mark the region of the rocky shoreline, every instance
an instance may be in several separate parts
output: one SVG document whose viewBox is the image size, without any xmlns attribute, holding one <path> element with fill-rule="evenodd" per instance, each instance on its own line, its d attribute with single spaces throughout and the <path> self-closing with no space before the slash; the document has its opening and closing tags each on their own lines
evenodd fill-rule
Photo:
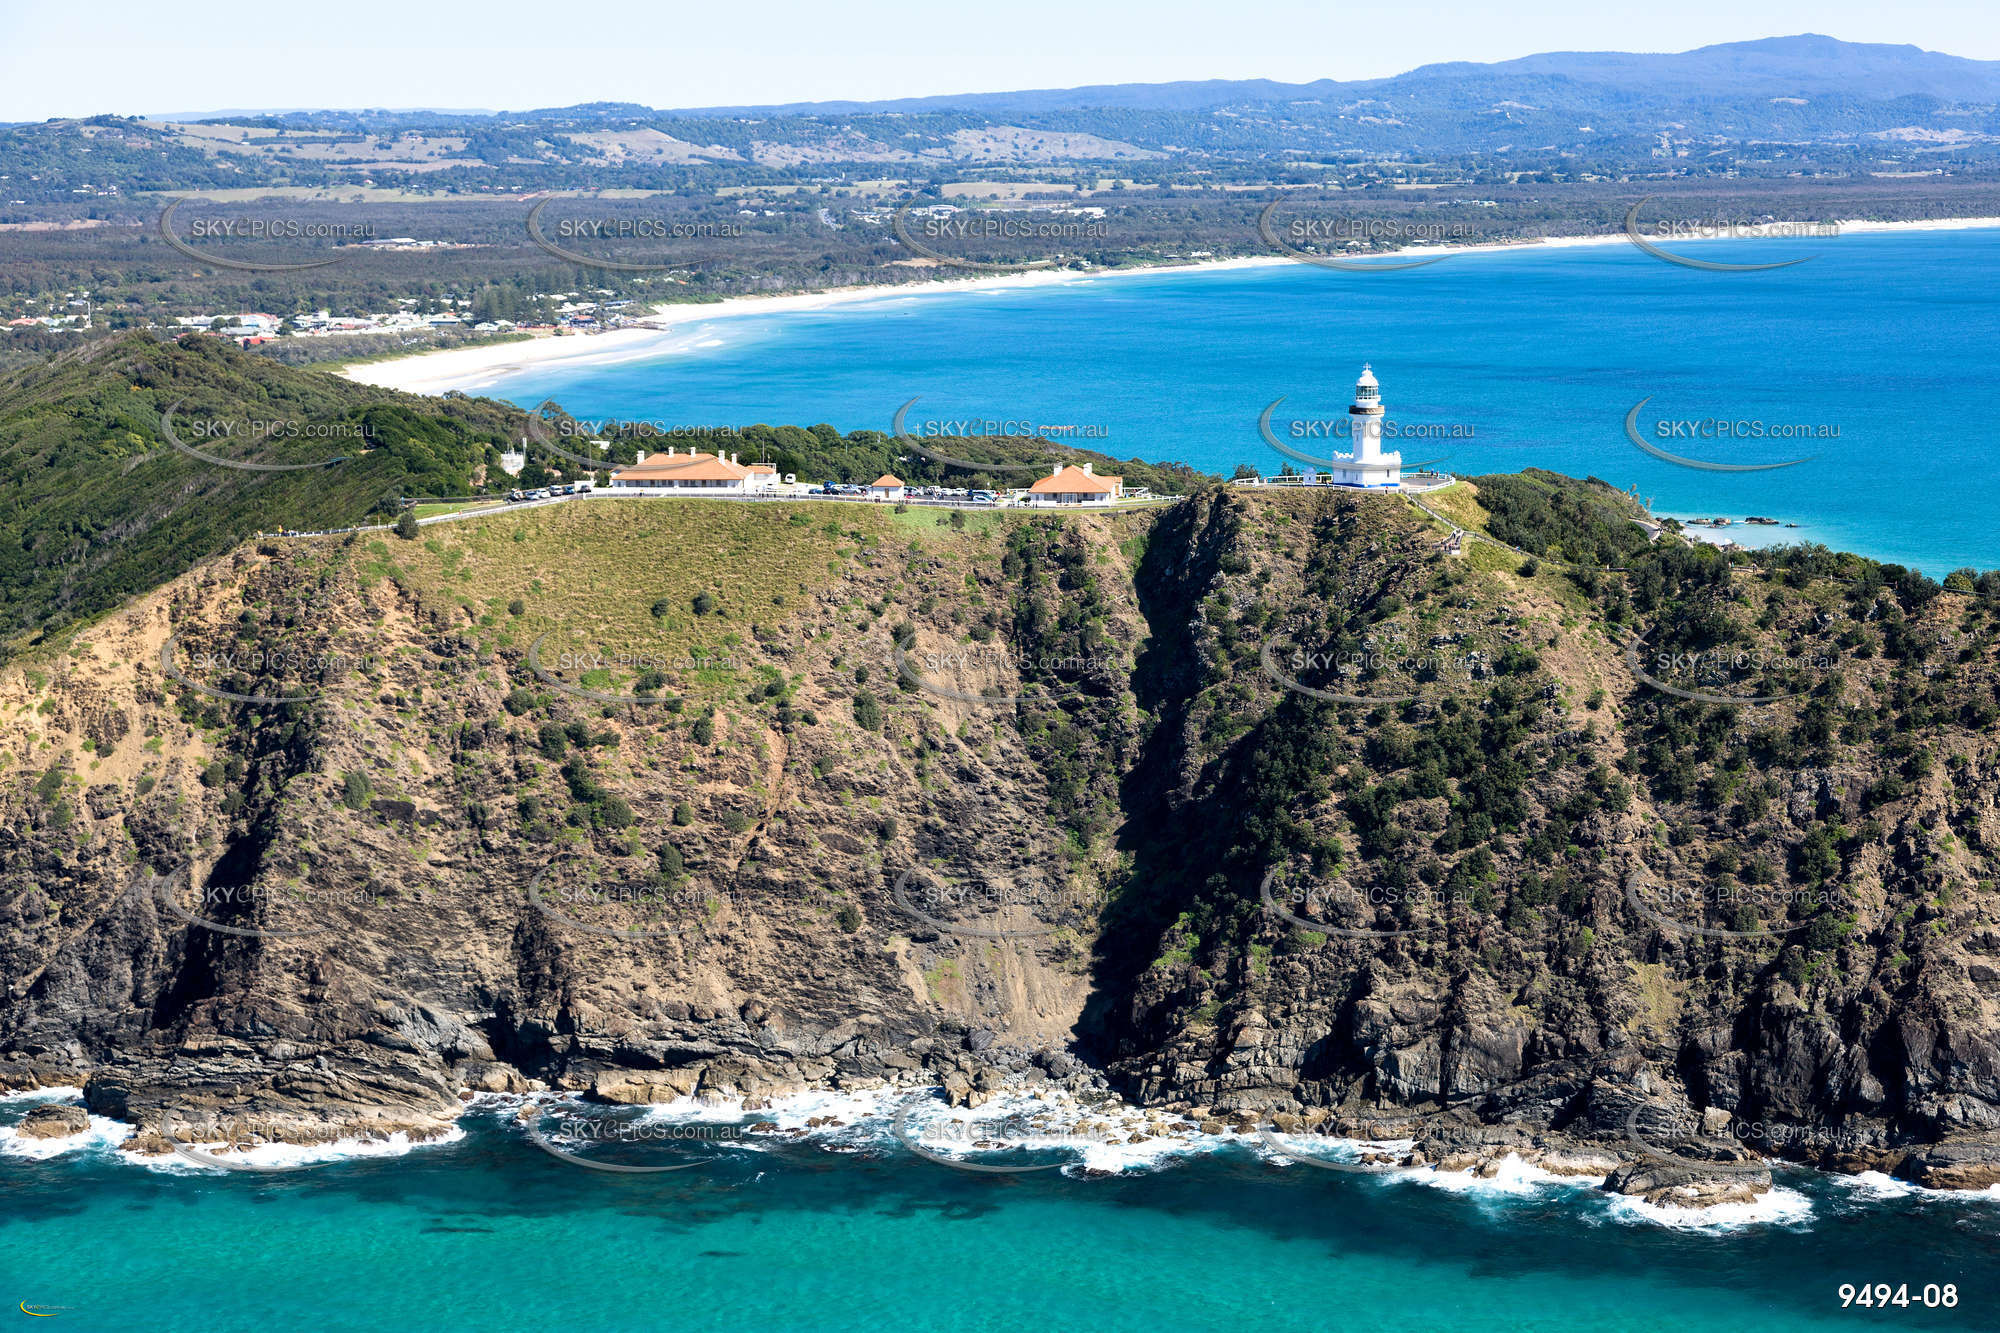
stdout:
<svg viewBox="0 0 2000 1333">
<path fill-rule="evenodd" d="M 56 1102 L 32 1108 L 14 1132 L 50 1142 L 84 1134 L 94 1113 L 134 1126 L 118 1150 L 148 1159 L 167 1156 L 179 1145 L 231 1152 L 280 1145 L 299 1149 L 396 1142 L 413 1146 L 445 1140 L 471 1105 L 498 1099 L 515 1103 L 522 1121 L 551 1104 L 667 1109 L 694 1105 L 744 1117 L 748 1134 L 804 1137 L 819 1130 L 848 1128 L 855 1114 L 814 1116 L 787 1128 L 762 1115 L 791 1101 L 832 1093 L 875 1098 L 876 1111 L 933 1089 L 955 1111 L 1027 1103 L 1025 1139 L 995 1132 L 960 1145 L 971 1153 L 1082 1142 L 1134 1147 L 1171 1141 L 1193 1148 L 1233 1142 L 1284 1159 L 1357 1172 L 1431 1171 L 1492 1181 L 1518 1168 L 1585 1183 L 1594 1180 L 1601 1191 L 1687 1212 L 1756 1201 L 1774 1189 L 1773 1167 L 1807 1168 L 1844 1176 L 1876 1171 L 1928 1190 L 1976 1192 L 2000 1185 L 2000 1135 L 1805 1160 L 1759 1157 L 1730 1139 L 1724 1117 L 1708 1117 L 1709 1136 L 1652 1145 L 1632 1132 L 1642 1110 L 1659 1110 L 1636 1096 L 1600 1096 L 1584 1119 L 1561 1131 L 1482 1121 L 1463 1108 L 1317 1107 L 1262 1111 L 1176 1101 L 1144 1106 L 1124 1100 L 1103 1073 L 1062 1050 L 999 1045 L 987 1031 L 970 1031 L 919 1040 L 907 1070 L 836 1071 L 816 1084 L 752 1059 L 665 1071 L 613 1067 L 544 1081 L 495 1060 L 468 1062 L 449 1101 L 425 1107 L 357 1104 L 157 1085 L 136 1099 L 132 1085 L 98 1073 L 83 1080 L 83 1106 Z M 74 1085 L 75 1073 L 13 1064 L 0 1065 L 0 1094 Z M 1353 1150 L 1350 1158 L 1326 1158 L 1318 1143 Z M 1116 1174 L 1084 1165 L 1081 1176 Z"/>
<path fill-rule="evenodd" d="M 2000 745 L 1983 721 L 2000 677 L 1967 694 L 1963 662 L 1902 714 L 1845 704 L 1789 766 L 1772 764 L 1807 706 L 1697 710 L 1631 676 L 1607 610 L 1547 570 L 1461 568 L 1419 513 L 1364 497 L 1223 491 L 1157 512 L 1027 520 L 1007 533 L 894 527 L 889 513 L 859 511 L 835 534 L 779 507 L 575 506 L 521 518 L 521 542 L 394 548 L 400 575 L 368 575 L 366 548 L 332 539 L 232 552 L 85 629 L 42 678 L 0 671 L 0 741 L 43 766 L 0 784 L 0 1087 L 83 1086 L 90 1113 L 145 1129 L 251 1122 L 272 1142 L 431 1141 L 452 1132 L 467 1095 L 569 1095 L 620 1106 L 793 1097 L 825 1088 L 939 1086 L 960 1110 L 1019 1094 L 1110 1095 L 1204 1139 L 1336 1134 L 1382 1145 L 1378 1166 L 1499 1172 L 1510 1159 L 1672 1205 L 1765 1196 L 1776 1160 L 1976 1191 L 2000 1182 L 2000 947 L 1989 868 L 2000 839 Z M 673 711 L 574 695 L 538 675 L 508 602 L 521 561 L 581 597 L 604 578 L 590 558 L 649 522 L 667 543 L 703 513 L 722 545 L 799 562 L 765 603 L 697 571 L 685 587 L 723 587 L 740 674 Z M 1813 585 L 1833 610 L 1805 606 L 1791 580 L 1743 576 L 1774 629 L 1840 658 L 1849 694 L 1865 703 L 1915 686 L 1919 649 L 1936 641 L 1977 656 L 1996 615 L 1971 594 Z M 1394 600 L 1373 633 L 1483 645 L 1461 692 L 1390 709 L 1324 702 L 1266 673 L 1260 644 L 1325 639 L 1316 617 L 1334 585 Z M 292 687 L 230 677 L 208 694 L 167 674 L 162 653 L 223 653 L 253 613 L 285 655 L 348 664 L 312 706 L 243 706 Z M 1019 702 L 1026 662 L 1091 662 L 1061 706 Z M 951 677 L 903 683 L 882 664 L 898 642 Z M 1638 883 L 1730 891 L 1727 901 L 1638 898 Z M 1279 874 L 1330 895 L 1280 910 L 1269 888 Z M 1612 493 L 1546 483 L 1566 507 L 1629 504 Z M 1939 756 L 1898 749 L 1920 721 L 1944 738 Z M 449 569 L 477 569 L 490 602 L 467 605 Z M 1800 876 L 1833 902 L 1764 901 Z M 1005 657 L 970 665 L 968 646 L 1007 639 Z"/>
</svg>

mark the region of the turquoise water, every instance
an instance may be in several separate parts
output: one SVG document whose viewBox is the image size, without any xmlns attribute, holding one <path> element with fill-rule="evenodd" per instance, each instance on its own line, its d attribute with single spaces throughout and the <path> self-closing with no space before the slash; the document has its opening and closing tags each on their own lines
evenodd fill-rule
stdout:
<svg viewBox="0 0 2000 1333">
<path fill-rule="evenodd" d="M 1913 1196 L 1868 1201 L 1851 1185 L 1789 1175 L 1784 1183 L 1810 1201 L 1810 1217 L 1723 1233 L 1677 1230 L 1619 1216 L 1595 1191 L 1560 1185 L 1502 1198 L 1270 1163 L 1240 1149 L 1172 1160 L 1161 1169 L 1112 1177 L 971 1175 L 875 1142 L 840 1151 L 802 1142 L 756 1152 L 718 1148 L 708 1169 L 666 1176 L 611 1178 L 545 1157 L 496 1117 L 473 1115 L 464 1140 L 391 1159 L 353 1160 L 272 1176 L 217 1172 L 164 1174 L 84 1151 L 37 1163 L 0 1159 L 0 1298 L 58 1312 L 43 1328 L 232 1333 L 314 1327 L 331 1333 L 501 1327 L 606 1327 L 637 1331 L 948 1330 L 1484 1330 L 1833 1329 L 1868 1320 L 1899 1328 L 1991 1328 L 2000 1291 L 2000 1201 Z M 1957 1309 L 1841 1310 L 1840 1282 L 1956 1283 Z"/>
<path fill-rule="evenodd" d="M 1692 242 L 1677 248 L 1705 259 L 1755 263 L 1812 254 L 1807 264 L 1750 275 L 1680 269 L 1622 245 L 1528 252 L 1464 254 L 1425 268 L 1367 275 L 1304 266 L 1132 275 L 1052 286 L 934 294 L 708 322 L 660 357 L 594 366 L 530 369 L 482 389 L 528 405 L 552 396 L 579 417 L 622 416 L 679 425 L 812 424 L 887 430 L 897 406 L 916 396 L 911 420 L 1015 417 L 1106 432 L 1083 442 L 1122 458 L 1175 459 L 1225 474 L 1243 461 L 1273 472 L 1287 461 L 1259 441 L 1257 415 L 1282 394 L 1275 427 L 1341 415 L 1362 362 L 1373 362 L 1392 421 L 1472 427 L 1472 441 L 1402 443 L 1407 461 L 1447 454 L 1443 468 L 1472 474 L 1540 466 L 1638 488 L 1660 514 L 1729 516 L 1766 515 L 1802 525 L 1783 534 L 1913 565 L 1939 577 L 1956 567 L 2000 568 L 2000 471 L 1992 459 L 2000 438 L 2000 230 L 1860 234 L 1827 239 Z M 1838 439 L 1656 439 L 1654 422 L 1712 419 L 1838 430 Z M 1626 412 L 1650 395 L 1639 426 L 1648 442 L 1700 462 L 1767 463 L 1816 456 L 1784 471 L 1726 474 L 1685 469 L 1641 453 L 1624 436 Z"/>
</svg>

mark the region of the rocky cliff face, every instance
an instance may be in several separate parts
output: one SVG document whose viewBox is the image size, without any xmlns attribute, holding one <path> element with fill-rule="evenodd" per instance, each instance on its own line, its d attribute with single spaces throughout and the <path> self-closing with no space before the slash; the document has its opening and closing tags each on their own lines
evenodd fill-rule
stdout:
<svg viewBox="0 0 2000 1333">
<path fill-rule="evenodd" d="M 427 529 L 420 541 L 324 539 L 245 549 L 202 566 L 0 678 L 6 807 L 0 854 L 0 1085 L 86 1082 L 92 1108 L 150 1126 L 250 1110 L 307 1138 L 445 1124 L 466 1090 L 574 1089 L 625 1102 L 712 1091 L 756 1097 L 820 1084 L 924 1076 L 975 1102 L 1007 1076 L 1081 1081 L 1093 1065 L 1128 1095 L 1227 1124 L 1417 1138 L 1426 1161 L 1476 1160 L 1508 1146 L 1583 1170 L 1634 1162 L 1621 1187 L 1661 1198 L 1759 1189 L 1759 1156 L 1890 1167 L 1938 1184 L 1989 1183 L 2000 1122 L 2000 933 L 1992 921 L 1993 611 L 1978 591 L 1930 593 L 1848 564 L 1731 574 L 1697 552 L 1640 552 L 1619 572 L 1537 565 L 1483 543 L 1447 552 L 1442 528 L 1392 498 L 1222 491 L 1152 514 L 950 522 L 875 509 L 596 501 Z"/>
</svg>

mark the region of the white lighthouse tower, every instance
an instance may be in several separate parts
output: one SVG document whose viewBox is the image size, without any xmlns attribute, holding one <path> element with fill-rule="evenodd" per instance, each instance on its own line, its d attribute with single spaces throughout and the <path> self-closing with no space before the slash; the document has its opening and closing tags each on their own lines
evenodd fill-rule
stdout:
<svg viewBox="0 0 2000 1333">
<path fill-rule="evenodd" d="M 1399 452 L 1384 452 L 1381 447 L 1384 422 L 1384 409 L 1380 397 L 1379 384 L 1369 365 L 1365 364 L 1356 384 L 1355 399 L 1349 409 L 1350 435 L 1353 445 L 1352 453 L 1330 457 L 1332 484 L 1379 489 L 1394 489 L 1401 483 L 1401 458 Z"/>
</svg>

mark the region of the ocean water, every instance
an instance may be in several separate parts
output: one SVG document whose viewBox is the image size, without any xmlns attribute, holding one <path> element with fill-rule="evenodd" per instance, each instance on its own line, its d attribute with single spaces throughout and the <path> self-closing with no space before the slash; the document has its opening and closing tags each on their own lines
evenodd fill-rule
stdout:
<svg viewBox="0 0 2000 1333">
<path fill-rule="evenodd" d="M 1444 456 L 1443 469 L 1472 474 L 1540 466 L 1636 488 L 1663 516 L 1732 516 L 1735 540 L 1807 539 L 1944 574 L 1957 567 L 2000 568 L 2000 374 L 2000 230 L 1860 233 L 1820 239 L 1694 241 L 1674 248 L 1707 261 L 1756 263 L 1811 256 L 1793 267 L 1742 275 L 1696 271 L 1659 261 L 1625 245 L 1464 254 L 1418 269 L 1364 275 L 1303 265 L 1116 276 L 1056 285 L 894 296 L 830 308 L 719 319 L 678 331 L 657 356 L 597 365 L 532 368 L 479 389 L 528 405 L 552 397 L 581 418 L 617 416 L 676 425 L 815 424 L 888 430 L 897 407 L 916 397 L 910 425 L 972 417 L 1071 426 L 1079 442 L 1121 458 L 1172 459 L 1226 474 L 1243 462 L 1273 473 L 1288 461 L 1260 441 L 1258 415 L 1277 398 L 1273 430 L 1303 453 L 1345 447 L 1290 435 L 1291 424 L 1341 418 L 1362 363 L 1373 363 L 1392 422 L 1459 428 L 1460 439 L 1400 441 L 1406 462 Z M 1626 414 L 1644 399 L 1637 427 L 1647 443 L 1698 462 L 1757 464 L 1813 459 L 1781 470 L 1730 474 L 1684 467 L 1645 454 L 1626 438 Z M 1741 422 L 1764 436 L 1656 435 L 1656 423 Z M 1747 533 L 1739 520 L 1754 513 L 1800 526 Z"/>
<path fill-rule="evenodd" d="M 1050 1150 L 1064 1169 L 1010 1175 L 968 1172 L 910 1150 L 877 1107 L 841 1106 L 851 1125 L 790 1139 L 724 1140 L 676 1147 L 696 1168 L 657 1176 L 593 1172 L 538 1149 L 501 1103 L 475 1108 L 454 1141 L 411 1149 L 277 1154 L 293 1169 L 252 1174 L 125 1158 L 109 1121 L 74 1143 L 32 1146 L 8 1133 L 31 1099 L 0 1098 L 0 1315 L 54 1329 L 219 1333 L 610 1326 L 625 1330 L 1132 1330 L 1549 1330 L 1983 1328 L 2000 1327 L 2000 1194 L 1948 1197 L 1874 1177 L 1840 1179 L 1787 1170 L 1760 1204 L 1687 1215 L 1651 1209 L 1519 1168 L 1490 1181 L 1428 1172 L 1369 1174 L 1316 1170 L 1258 1143 L 1171 1143 L 1143 1151 Z M 1858 236 L 1784 246 L 1818 251 L 1811 264 L 1755 276 L 1691 273 L 1620 248 L 1459 257 L 1428 269 L 1363 276 L 1291 266 L 909 297 L 701 325 L 652 359 L 514 377 L 490 389 L 527 404 L 554 396 L 573 412 L 694 424 L 817 422 L 882 429 L 909 397 L 913 419 L 983 416 L 1102 428 L 1094 448 L 1222 470 L 1283 461 L 1258 441 L 1256 416 L 1282 393 L 1275 420 L 1340 415 L 1361 360 L 1373 362 L 1394 419 L 1474 426 L 1443 465 L 1469 474 L 1540 465 L 1638 487 L 1664 514 L 1766 514 L 1802 524 L 1792 534 L 1926 568 L 2000 567 L 1993 489 L 1996 232 Z M 1717 474 L 1661 463 L 1624 439 L 1624 414 L 1650 393 L 1649 415 L 1839 424 L 1839 438 L 1789 445 L 1662 439 L 1662 448 L 1712 461 L 1764 461 L 1809 451 L 1816 461 L 1773 473 Z M 1913 1305 L 1843 1310 L 1841 1284 L 1907 1286 Z M 1702 257 L 1754 263 L 1779 242 L 1700 246 Z M 1925 1309 L 1922 1291 L 1950 1284 L 1956 1305 Z"/>
<path fill-rule="evenodd" d="M 1380 1176 L 1313 1170 L 1238 1144 L 1130 1160 L 1122 1172 L 977 1175 L 911 1153 L 878 1118 L 794 1140 L 689 1147 L 698 1170 L 632 1177 L 583 1169 L 534 1148 L 504 1105 L 475 1108 L 457 1142 L 267 1174 L 131 1164 L 99 1142 L 35 1161 L 0 1152 L 0 1296 L 52 1316 L 49 1328 L 231 1333 L 310 1327 L 333 1332 L 491 1327 L 577 1327 L 694 1331 L 1087 1329 L 1107 1333 L 1171 1330 L 1656 1330 L 1666 1324 L 1786 1333 L 1873 1321 L 1904 1328 L 1991 1328 L 2000 1291 L 2000 1196 L 1944 1197 L 1874 1179 L 1845 1182 L 1786 1172 L 1773 1206 L 1668 1224 L 1590 1188 L 1515 1172 L 1492 1182 L 1409 1172 Z M 1841 1309 L 1840 1283 L 1909 1285 L 1909 1307 Z M 1955 1286 L 1955 1307 L 1923 1308 L 1924 1285 Z"/>
</svg>

